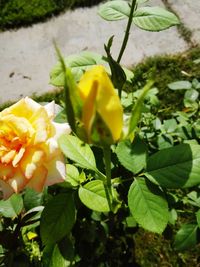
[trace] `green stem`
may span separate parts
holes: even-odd
[[[106,180],[104,184],[106,192],[109,205],[111,212],[112,210],[112,205],[113,199],[112,192],[111,175],[111,153],[110,146],[103,146],[103,152],[104,156],[106,175]]]
[[[136,4],[136,0],[132,0],[132,1],[129,17],[125,33],[122,45],[120,51],[117,61],[119,64],[120,62],[124,52],[127,45],[127,44],[129,37],[130,28],[132,23],[133,15],[133,14],[135,10]]]
[[[62,70],[64,74],[64,92],[65,110],[68,121],[73,132],[76,133],[76,124],[74,111],[73,106],[71,101],[69,88],[67,80],[67,68],[65,62],[57,45],[55,41],[54,42],[54,46],[59,60],[62,68]]]

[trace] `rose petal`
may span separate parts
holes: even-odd
[[[28,182],[26,186],[30,188],[36,190],[34,191],[40,192],[42,191],[46,180],[47,174],[47,169],[44,167],[42,166],[38,168],[37,169],[34,173],[33,177],[31,178],[30,182]]]
[[[46,111],[43,106],[39,108],[30,119],[30,121],[35,130],[36,134],[35,136],[34,143],[35,144],[41,143],[46,141],[51,134],[53,129],[53,127]]]
[[[37,150],[37,148],[27,148],[25,153],[24,154],[23,158],[20,163],[20,166],[23,173],[26,178],[29,179],[34,175],[34,173],[38,167],[40,167],[43,163],[45,155],[44,151],[40,150]]]
[[[14,170],[12,166],[10,165],[5,165],[0,163],[0,179],[6,180],[10,178],[14,175]]]
[[[45,109],[49,117],[49,118],[53,119],[55,115],[55,102],[53,101],[44,106]]]
[[[25,148],[21,147],[18,153],[15,157],[12,163],[13,167],[16,167],[18,163],[19,163],[23,156],[25,152]]]
[[[31,117],[33,113],[41,107],[38,103],[27,97],[25,97],[16,103],[2,111],[2,115],[11,114],[12,114],[18,117],[22,117],[27,118],[27,119]]]
[[[2,120],[5,124],[6,125],[9,127],[10,131],[11,132],[15,134],[15,138],[19,136],[22,141],[25,138],[30,138],[35,132],[35,131],[29,121],[25,118],[15,116],[11,114],[10,114],[3,117]]]
[[[14,150],[9,151],[8,153],[4,154],[5,155],[1,157],[1,162],[4,164],[9,164],[14,158],[16,154],[16,151]]]
[[[64,182],[66,175],[66,165],[64,160],[64,156],[60,153],[59,155],[47,163],[46,162],[45,166],[48,171],[47,179],[45,185],[52,185],[56,183]]]
[[[28,181],[23,175],[19,169],[18,169],[13,178],[12,178],[8,180],[8,184],[12,187],[16,194],[17,193],[18,193],[24,188]]]
[[[56,132],[55,136],[47,140],[45,150],[46,148],[46,153],[48,156],[47,160],[49,161],[53,157],[59,153],[60,153],[60,150],[57,141],[59,137],[63,134],[69,134],[71,131],[71,129],[68,123],[63,123],[61,124],[53,122],[54,127],[55,125]]]
[[[71,129],[68,123],[60,123],[52,122],[52,123],[55,128],[56,132],[53,138],[56,140],[58,140],[59,137],[63,134],[70,134],[71,130]]]

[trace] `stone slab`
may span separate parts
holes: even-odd
[[[192,33],[192,41],[196,46],[196,44],[200,44],[200,1],[198,0],[168,0],[169,3],[175,12],[177,12],[184,25],[190,29]]]
[[[104,54],[103,44],[107,42],[111,35],[115,35],[112,51],[113,56],[117,56],[123,37],[126,25],[126,21],[109,22],[101,19],[97,14],[98,7],[89,8],[77,9],[72,12],[68,11],[58,17],[52,19],[47,22],[38,24],[28,28],[23,28],[16,31],[9,31],[0,33],[0,103],[11,100],[19,100],[22,96],[31,95],[34,93],[41,94],[53,90],[52,86],[48,84],[49,80],[49,73],[52,67],[57,61],[52,41],[55,39],[62,52],[65,56],[85,50],[87,50]],[[175,27],[158,33],[145,32],[137,28],[131,28],[130,39],[126,51],[122,59],[122,63],[128,67],[141,61],[146,57],[158,54],[172,54],[186,50],[188,48],[186,43],[179,36]],[[163,1],[155,0],[151,3],[161,5]]]

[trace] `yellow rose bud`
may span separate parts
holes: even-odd
[[[112,143],[117,141],[120,137],[122,132],[123,118],[123,110],[118,96],[109,77],[108,76],[103,66],[96,66],[85,72],[80,81],[78,85],[79,90],[81,98],[83,102],[82,116],[82,120],[87,136],[89,142],[93,141],[94,138],[96,142],[99,138],[102,142],[106,142]],[[98,135],[97,139],[94,137]]]
[[[63,156],[58,146],[57,140],[61,134],[71,132],[68,123],[59,124],[52,121],[55,113],[55,106],[54,101],[45,106],[41,106],[36,102],[27,97],[1,112],[0,113],[0,187],[3,193],[5,199],[14,193],[17,193],[27,186],[41,192],[45,185],[50,185],[63,181],[65,177],[65,164]]]

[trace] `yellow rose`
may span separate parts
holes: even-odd
[[[118,96],[109,77],[108,76],[103,66],[94,66],[89,70],[85,72],[80,81],[78,85],[79,90],[81,98],[83,102],[82,116],[81,120],[86,131],[87,137],[89,142],[94,140],[95,138],[98,142],[98,138],[99,139],[104,142],[112,143],[117,141],[120,137],[122,132],[123,118],[123,110]]]
[[[10,107],[0,112],[0,185],[4,198],[5,199],[14,193],[17,193],[27,186],[41,192],[45,185],[51,185],[55,183],[62,182],[65,177],[65,165],[63,156],[57,144],[57,140],[61,134],[71,132],[68,123],[60,124],[52,121],[55,113],[55,106],[54,101],[45,106],[42,106],[31,99],[26,97]]]

